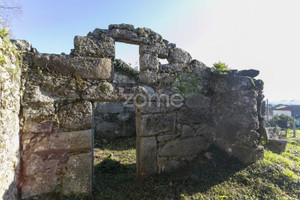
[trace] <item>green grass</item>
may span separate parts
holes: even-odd
[[[213,153],[214,159],[208,160],[204,155],[200,155],[194,165],[190,167],[173,174],[156,176],[152,176],[143,181],[137,181],[135,177],[136,172],[135,165],[135,138],[127,138],[110,140],[96,139],[95,160],[95,181],[93,194],[95,199],[168,199],[206,199],[210,200],[231,199],[254,199],[276,199],[280,200],[289,199],[300,199],[300,131],[297,132],[297,138],[293,138],[289,130],[287,137],[288,143],[286,152],[279,155],[268,150],[265,150],[265,158],[250,166],[244,166],[215,147],[211,147],[208,151]]]

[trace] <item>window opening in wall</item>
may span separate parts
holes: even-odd
[[[115,58],[117,59],[121,59],[120,58],[132,68],[138,70],[139,70],[139,45],[134,45],[117,42],[116,43],[116,54]]]

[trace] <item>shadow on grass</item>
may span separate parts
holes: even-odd
[[[226,180],[238,171],[242,170],[246,167],[239,162],[222,151],[215,146],[211,146],[207,151],[212,153],[214,159],[209,159],[204,155],[200,155],[196,160],[192,166],[184,168],[172,174],[164,174],[156,176],[152,176],[142,181],[137,181],[135,176],[136,172],[136,168],[135,164],[123,165],[119,162],[108,158],[105,159],[95,167],[95,173],[94,196],[95,199],[173,199],[180,199],[182,194],[192,194],[200,192],[205,192],[213,186],[218,184]]]
[[[121,197],[127,193],[123,190],[126,190],[126,183],[134,184],[136,176],[136,164],[122,164],[119,162],[107,157],[102,162],[95,166],[94,171],[94,184],[93,191],[94,199],[125,199]]]

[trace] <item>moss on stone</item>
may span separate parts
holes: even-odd
[[[83,79],[78,75],[75,76],[76,82],[79,86],[80,85],[83,83]]]
[[[18,77],[18,73],[19,75],[21,70],[20,66],[21,62],[20,58],[21,58],[20,54],[17,50],[17,49],[11,42],[7,37],[11,34],[8,32],[8,28],[5,29],[0,29],[0,39],[2,42],[0,48],[0,66],[4,68],[9,73],[12,80],[20,81]],[[13,68],[10,66],[6,66],[8,60],[10,60],[11,63],[12,61],[15,66],[15,68]]]
[[[137,70],[131,67],[122,60],[120,59],[115,59],[113,63],[114,65],[114,70],[117,72],[123,73],[123,74],[127,75],[137,81],[139,81],[139,73],[141,73]]]
[[[176,92],[181,95],[185,98],[187,98],[199,93],[201,93],[201,90],[203,87],[202,81],[199,78],[199,77],[194,74],[190,73],[182,73],[182,74],[175,76],[175,80],[173,84],[173,91]]]
[[[255,88],[256,85],[253,78],[248,76],[247,77]]]

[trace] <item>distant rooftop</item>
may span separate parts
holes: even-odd
[[[299,109],[300,111],[300,105],[283,105],[274,109],[275,110],[298,110]]]

